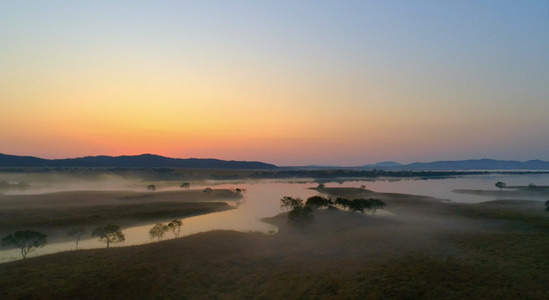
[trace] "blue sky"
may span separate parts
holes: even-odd
[[[0,128],[1,152],[54,158],[104,154],[109,155],[152,153],[177,157],[209,157],[266,161],[278,164],[331,164],[354,165],[386,160],[406,162],[446,159],[489,158],[526,160],[538,158],[548,160],[549,101],[549,2],[544,1],[12,1],[0,1],[0,39],[3,44],[0,59]]]

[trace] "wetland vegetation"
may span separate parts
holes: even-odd
[[[9,298],[118,298],[160,298],[219,299],[252,298],[260,299],[281,298],[315,299],[320,298],[347,299],[406,298],[452,298],[545,299],[549,265],[549,214],[545,213],[543,201],[501,200],[475,204],[445,202],[431,197],[393,193],[378,193],[364,188],[320,187],[315,190],[324,197],[356,199],[380,199],[390,213],[360,214],[340,210],[316,209],[314,223],[297,230],[287,223],[288,211],[263,220],[278,226],[278,234],[248,233],[229,231],[211,231],[150,244],[126,247],[72,251],[30,258],[25,260],[0,264],[0,285],[7,288],[2,290],[2,296]]]

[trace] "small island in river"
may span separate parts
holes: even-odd
[[[305,228],[295,228],[288,225],[286,212],[264,220],[279,227],[278,234],[248,233],[229,231],[212,231],[145,245],[104,249],[71,251],[0,264],[0,283],[4,298],[109,298],[270,299],[316,299],[321,298],[344,299],[415,298],[431,299],[452,298],[545,299],[549,265],[549,216],[544,211],[543,202],[493,201],[475,204],[448,203],[435,198],[415,195],[376,192],[358,188],[316,188],[318,193],[332,197],[381,199],[391,214],[359,214],[340,210],[324,209],[315,211],[315,222]]]

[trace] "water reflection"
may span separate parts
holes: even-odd
[[[272,225],[261,222],[262,218],[274,216],[283,211],[280,207],[280,199],[284,196],[300,197],[305,199],[318,193],[310,188],[319,185],[311,180],[303,179],[290,182],[281,182],[262,180],[244,182],[214,181],[191,184],[192,189],[203,189],[207,187],[220,188],[243,188],[247,190],[241,201],[231,203],[237,209],[183,219],[184,225],[181,229],[181,236],[218,229],[244,231],[255,231],[268,232],[278,230]],[[509,185],[527,185],[531,183],[538,185],[549,185],[549,174],[510,175],[494,174],[487,175],[469,176],[441,179],[419,180],[408,179],[394,180],[348,180],[344,182],[325,182],[326,187],[359,187],[364,184],[368,189],[378,192],[404,193],[430,196],[457,202],[476,203],[496,199],[490,197],[469,195],[453,193],[453,189],[473,189],[494,190],[496,182],[500,181],[505,182]],[[112,246],[123,246],[143,244],[157,241],[149,238],[148,231],[157,223],[168,223],[171,219],[164,220],[153,220],[146,224],[122,229],[127,239],[124,243]],[[29,253],[29,257],[51,253],[74,250],[76,245],[73,241],[65,242],[56,242],[52,240],[50,244],[33,252]],[[0,261],[4,262],[21,257],[18,249],[0,250]],[[105,244],[95,239],[90,239],[81,240],[79,245],[81,249],[104,248]],[[180,189],[179,183],[164,182],[161,190]],[[164,238],[172,238],[173,234],[169,231]],[[59,236],[66,236],[65,231],[55,234]],[[535,198],[531,200],[547,200]]]

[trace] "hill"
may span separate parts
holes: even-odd
[[[151,154],[146,154],[131,156],[88,156],[79,158],[63,159],[44,159],[35,157],[27,156],[6,155],[0,153],[0,167],[81,167],[104,168],[197,168],[220,169],[277,169],[278,167],[274,165],[255,161],[230,161],[215,159],[205,159],[191,158],[185,159],[165,157]]]

